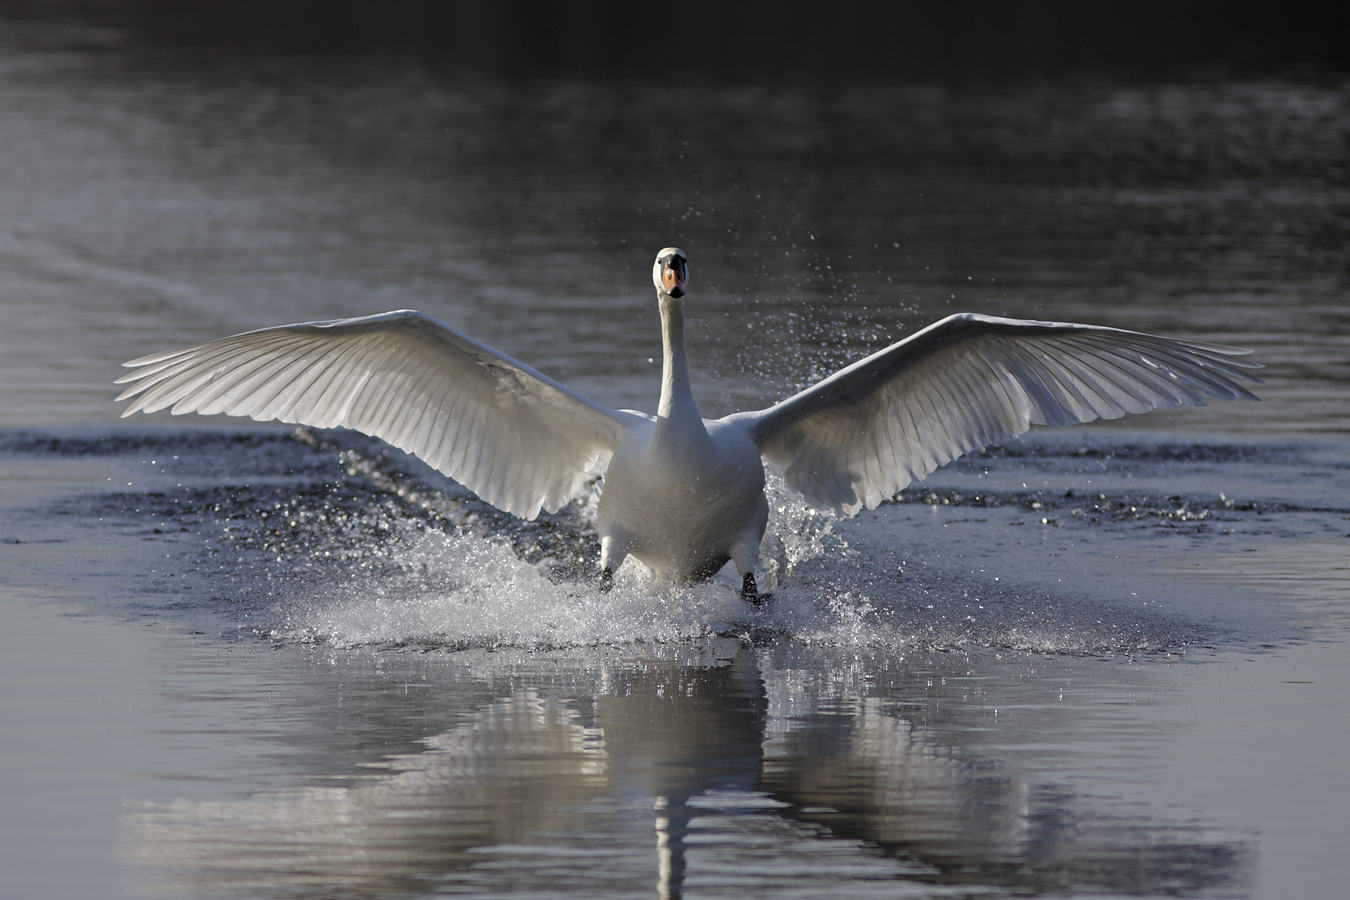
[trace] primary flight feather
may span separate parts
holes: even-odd
[[[566,504],[594,472],[605,476],[597,513],[603,588],[627,555],[679,580],[708,577],[732,559],[743,579],[743,597],[757,599],[755,572],[768,513],[764,490],[764,460],[815,505],[847,515],[875,505],[969,450],[1024,433],[1033,424],[1060,426],[1220,399],[1257,398],[1239,382],[1258,382],[1246,350],[1087,325],[1027,321],[972,314],[953,315],[852,365],[770,408],[704,421],[694,405],[685,351],[683,304],[689,269],[683,250],[665,248],[652,267],[663,333],[663,377],[657,416],[606,409],[523,364],[414,310],[264,329],[130,361],[121,400],[135,398],[123,415],[171,408],[173,413],[227,414],[327,428],[350,427],[416,455],[501,509],[528,519]]]

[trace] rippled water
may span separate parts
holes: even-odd
[[[1215,812],[1232,792],[1208,770],[1234,751],[1205,745],[1217,725],[1244,729],[1247,776],[1279,782],[1267,754],[1308,754],[1312,765],[1279,800],[1305,817],[1309,775],[1320,790],[1342,756],[1302,719],[1254,726],[1298,696],[1325,710],[1342,666],[1350,457],[1342,444],[1222,442],[1103,433],[989,449],[858,520],[831,521],[775,493],[781,569],[774,601],[759,610],[739,601],[731,581],[672,591],[630,580],[604,595],[594,585],[595,536],[582,506],[532,524],[513,520],[375,442],[336,432],[10,431],[0,445],[7,483],[42,486],[10,515],[4,551],[12,596],[46,597],[110,630],[142,627],[143,659],[115,666],[114,681],[135,674],[125,712],[101,701],[93,720],[108,727],[94,747],[154,748],[118,796],[114,845],[132,895],[405,896],[465,892],[566,895],[748,892],[756,896],[928,896],[943,890],[1247,896],[1258,882],[1271,814]],[[54,651],[78,680],[91,663],[64,656],[89,649],[63,635],[54,647],[11,647],[26,704],[53,699],[41,660]],[[1335,842],[1337,809],[1302,821],[1302,840]],[[1202,699],[1208,690],[1226,702],[1243,694],[1242,710],[1219,716]],[[1278,696],[1248,694],[1243,663],[1261,666],[1257,686]]]
[[[62,31],[59,41],[10,31],[0,47],[1,374],[8,389],[0,408],[0,716],[0,853],[7,881],[28,897],[802,896],[1337,896],[1344,881],[1350,530],[1347,154],[1350,87],[1293,80],[842,88],[832,91],[448,82],[400,66],[265,63],[185,66]],[[149,351],[275,323],[418,306],[612,406],[652,407],[659,357],[646,273],[653,250],[674,243],[690,252],[696,394],[707,415],[764,403],[955,309],[1100,323],[1251,346],[1267,366],[1262,403],[1221,404],[1093,428],[1041,433],[969,456],[855,520],[824,517],[775,487],[768,548],[777,584],[766,607],[742,604],[731,580],[674,590],[626,568],[612,594],[596,591],[590,499],[529,524],[498,512],[412,459],[359,435],[167,418],[115,424],[118,363]]]

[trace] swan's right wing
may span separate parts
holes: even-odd
[[[865,505],[871,509],[903,487],[973,449],[1023,433],[1033,424],[1060,426],[1183,405],[1205,406],[1205,397],[1258,399],[1238,381],[1260,382],[1246,370],[1261,366],[1236,359],[1249,351],[1095,326],[1007,319],[963,313],[945,319],[849,367],[769,409],[727,417],[744,423],[765,459],[814,504],[852,515]]]
[[[131,385],[117,400],[137,398],[122,415],[172,408],[173,413],[227,414],[327,428],[342,426],[373,435],[417,456],[499,508],[528,519],[544,508],[553,512],[574,497],[590,472],[601,471],[635,417],[602,407],[524,365],[419,312],[399,311],[366,317],[269,328],[126,362],[137,370],[117,380]]]

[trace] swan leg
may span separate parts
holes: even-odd
[[[754,605],[758,605],[771,598],[769,594],[760,594],[758,591],[756,580],[753,572],[745,572],[743,580],[743,585],[740,594],[741,599]]]
[[[628,554],[629,547],[627,542],[618,540],[613,534],[603,536],[601,543],[601,569],[600,592],[608,592],[613,586],[613,576]]]
[[[760,594],[754,573],[759,564],[759,535],[751,534],[731,550],[732,559],[743,579],[743,583],[740,595],[741,599],[756,605],[770,599],[769,594]]]

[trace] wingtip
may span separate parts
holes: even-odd
[[[166,351],[162,351],[120,363],[122,367],[131,368],[137,368],[162,363],[179,356],[185,355],[199,348],[197,347],[187,347]]]

